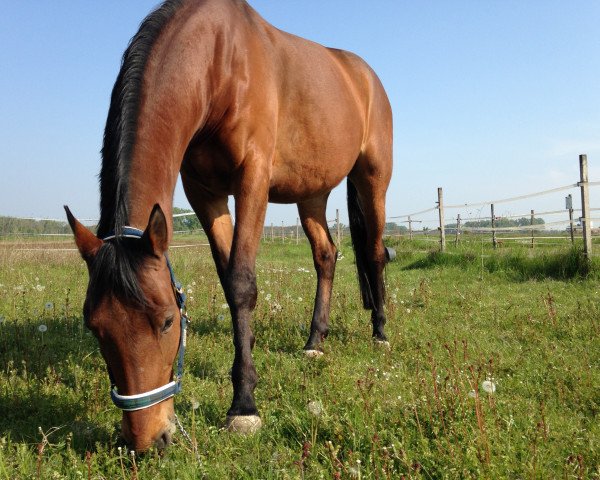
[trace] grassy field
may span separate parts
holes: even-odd
[[[257,264],[259,296],[253,327],[257,339],[254,355],[260,380],[255,394],[265,427],[256,435],[244,438],[222,430],[232,392],[229,375],[233,354],[229,313],[207,248],[175,249],[170,254],[178,277],[187,288],[192,322],[188,345],[183,393],[176,398],[176,411],[198,449],[199,459],[180,433],[164,457],[153,451],[138,458],[118,447],[120,412],[110,403],[108,377],[94,338],[82,326],[81,307],[87,282],[86,268],[75,252],[46,252],[0,248],[0,479],[51,479],[342,478],[371,479],[422,478],[600,478],[600,265],[587,266],[576,251],[518,247],[494,252],[481,242],[466,242],[444,254],[426,253],[432,242],[394,242],[399,256],[387,269],[389,350],[375,347],[370,340],[369,315],[361,309],[351,248],[345,243],[338,263],[331,315],[331,329],[323,358],[308,360],[301,353],[310,320],[316,280],[308,245],[264,244]]]

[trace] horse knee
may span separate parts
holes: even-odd
[[[322,273],[331,275],[335,267],[337,259],[337,249],[335,246],[331,246],[331,248],[325,249],[319,252],[315,256],[315,268]]]
[[[226,292],[228,302],[233,312],[247,309],[254,309],[257,299],[257,294],[256,277],[254,273],[248,269],[230,271],[227,279]]]

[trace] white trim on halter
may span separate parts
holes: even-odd
[[[140,406],[123,408],[121,405],[119,408],[125,411],[134,411],[144,409],[153,406],[175,395],[178,381],[171,381],[171,382],[161,387],[143,393],[131,395],[119,395],[115,386],[110,394],[114,400],[127,402],[148,397],[149,396],[158,395],[156,400],[148,404],[143,404]],[[160,394],[169,390],[173,390],[169,396],[160,396]]]

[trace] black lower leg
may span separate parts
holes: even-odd
[[[310,334],[306,344],[303,350],[314,350],[321,351],[323,343],[329,332],[329,323],[330,303],[336,260],[337,262],[337,251],[334,246],[330,251],[321,254],[315,261],[315,265],[318,279],[314,310],[311,323]]]
[[[250,327],[251,313],[256,303],[257,294],[255,274],[249,269],[228,272],[225,291],[232,313],[235,356],[232,371],[233,395],[232,405],[228,412],[228,416],[245,415],[257,415],[257,410],[253,393],[258,379],[252,356],[252,349],[254,345],[254,336]]]

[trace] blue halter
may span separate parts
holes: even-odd
[[[177,366],[177,373],[174,380],[163,386],[143,393],[131,395],[119,395],[112,373],[109,368],[109,375],[111,382],[111,398],[114,404],[120,409],[126,411],[132,411],[144,409],[157,404],[173,396],[182,390],[182,384],[184,357],[186,341],[187,328],[190,322],[186,312],[185,302],[186,296],[180,283],[176,281],[172,266],[167,255],[165,254],[167,264],[170,274],[171,282],[180,312],[181,320],[181,328]],[[121,234],[118,235],[111,233],[102,240],[107,241],[117,237],[122,238],[135,238],[140,239],[143,235],[143,231],[133,227],[125,226],[122,230]]]

